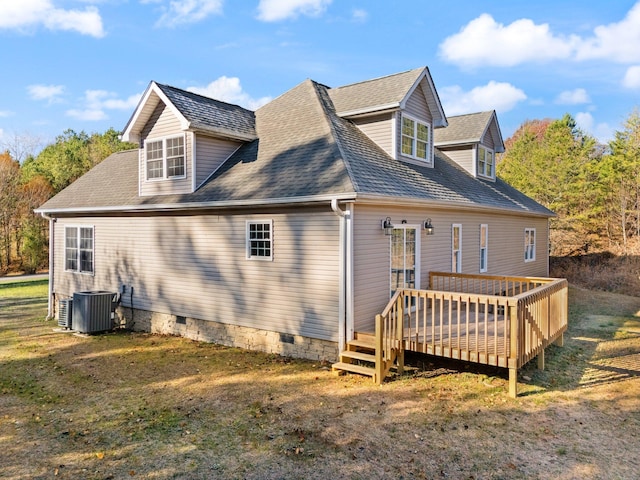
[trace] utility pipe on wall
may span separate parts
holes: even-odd
[[[339,241],[340,247],[339,268],[340,272],[339,283],[339,349],[342,350],[346,347],[347,337],[351,338],[353,334],[353,300],[352,296],[353,288],[352,268],[353,257],[352,253],[353,249],[352,234],[352,209],[342,210],[338,205],[338,198],[331,199],[331,209],[341,219],[340,224],[340,234]]]
[[[52,299],[53,295],[54,279],[54,261],[55,239],[54,225],[57,219],[49,216],[41,212],[41,216],[49,221],[49,271],[48,296],[47,317],[50,318],[54,316]]]

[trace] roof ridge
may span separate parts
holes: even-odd
[[[178,87],[166,84],[159,83],[154,81],[158,87],[162,88],[163,87],[186,94],[192,96],[199,97],[206,100],[228,105],[242,109],[248,112],[254,113],[255,111],[244,107],[240,105],[215,98],[209,96],[194,92]]]
[[[311,80],[325,119],[329,127],[331,138],[339,152],[340,158],[344,166],[354,191],[358,191],[358,185],[355,179],[355,176],[347,159],[338,136],[334,125],[335,109],[328,93],[329,88],[315,81]]]
[[[496,111],[494,110],[482,110],[484,111],[466,113],[462,114],[454,115],[447,115],[448,120],[449,119],[453,118],[457,118],[465,116],[479,115],[484,114],[491,114]]]
[[[383,79],[390,78],[396,76],[402,75],[419,70],[422,71],[428,67],[419,67],[417,68],[411,69],[404,71],[386,75],[370,79],[363,80],[361,81],[335,87],[331,88],[332,90],[336,90],[340,89],[368,83],[382,80]]]

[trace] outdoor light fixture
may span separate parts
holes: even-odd
[[[433,235],[434,233],[434,228],[431,223],[431,219],[429,218],[425,220],[424,224],[424,228],[426,235]]]
[[[388,236],[392,235],[393,227],[390,217],[385,217],[387,218],[381,221],[382,227],[383,231],[384,229],[384,234]]]

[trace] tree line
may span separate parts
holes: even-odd
[[[551,220],[552,254],[559,256],[611,249],[627,254],[640,243],[640,113],[636,110],[628,116],[622,127],[607,145],[601,144],[578,128],[574,118],[567,114],[562,119],[527,120],[505,143],[505,152],[497,157],[496,171],[501,178],[555,212],[557,216]],[[48,266],[48,228],[46,220],[34,214],[33,210],[111,154],[125,149],[136,148],[134,144],[122,142],[117,131],[112,128],[105,132],[90,134],[66,130],[36,156],[27,154],[33,143],[29,137],[16,138],[12,145],[4,143],[4,153],[0,153],[0,274],[13,270],[32,272]]]
[[[551,220],[551,255],[561,256],[607,250],[627,254],[636,249],[640,239],[640,113],[636,110],[627,117],[621,129],[607,145],[600,144],[576,126],[575,118],[567,114],[562,119],[528,120],[505,142],[505,152],[498,157],[496,171],[501,178],[555,212],[558,216]]]
[[[48,259],[48,222],[32,211],[108,156],[114,152],[137,147],[133,144],[122,142],[117,131],[112,128],[103,133],[88,134],[83,131],[78,133],[69,129],[65,131],[35,156],[26,152],[37,143],[27,136],[16,137],[12,143],[2,144],[4,152],[0,154],[0,274],[15,271],[35,272],[40,268],[46,268]]]

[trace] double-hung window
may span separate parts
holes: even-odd
[[[184,178],[186,173],[185,160],[185,138],[183,134],[178,136],[170,137],[145,141],[146,171],[146,176],[147,180],[152,180],[178,178]]]
[[[524,251],[524,258],[525,262],[530,262],[535,260],[535,254],[536,232],[535,228],[525,228]]]
[[[247,231],[246,250],[246,255],[247,259],[266,260],[273,260],[273,222],[269,220],[267,221],[247,221],[246,227]]]
[[[419,121],[409,116],[402,115],[401,140],[401,154],[415,159],[431,163],[432,159],[431,155],[430,140],[430,125]]]
[[[462,225],[458,224],[452,224],[452,272],[457,273],[462,273],[462,239],[461,237]]]
[[[94,228],[91,226],[67,226],[65,229],[65,270],[68,271],[83,273],[94,273]]]
[[[482,273],[487,272],[488,268],[488,225],[484,224],[480,224],[480,272]]]
[[[477,151],[477,174],[484,177],[495,178],[494,153],[493,151],[483,146],[479,145]]]

